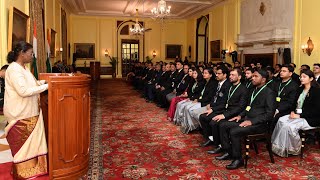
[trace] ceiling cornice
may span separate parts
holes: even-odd
[[[109,1],[111,5],[108,5],[108,3],[105,3],[100,0],[58,0],[64,2],[70,11],[72,13],[76,15],[89,16],[107,16],[112,17],[116,16],[123,17],[131,17],[135,16],[135,9],[139,9],[138,16],[142,18],[145,17],[147,18],[152,17],[151,10],[152,8],[157,6],[157,1],[155,0],[148,1],[144,0],[111,0]],[[171,6],[172,13],[167,18],[180,19],[189,18],[194,16],[195,14],[199,14],[199,12],[203,12],[209,9],[223,1],[227,1],[225,0],[180,0],[166,0],[167,4]],[[94,3],[100,3],[95,5]]]

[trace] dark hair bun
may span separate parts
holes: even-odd
[[[16,57],[16,55],[14,51],[10,51],[7,56],[7,61],[9,64],[15,61]]]

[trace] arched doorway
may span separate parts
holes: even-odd
[[[131,26],[135,24],[135,21],[131,20],[127,20],[129,21],[118,21],[117,24],[117,52],[118,62],[117,75],[119,75],[123,77],[126,77],[127,73],[131,71],[133,62],[136,61],[142,61],[144,56],[144,35],[134,36],[136,35],[130,35],[129,30]],[[143,26],[143,22],[139,22],[142,26]]]
[[[197,19],[196,39],[196,63],[202,61],[206,63],[208,62],[208,29],[209,15],[205,15],[207,16],[203,16]]]

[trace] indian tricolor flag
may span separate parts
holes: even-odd
[[[33,46],[34,58],[32,64],[32,71],[36,79],[38,79],[37,60],[36,62],[37,58],[37,41],[36,37],[37,33],[36,28],[37,28],[36,26],[36,22],[34,22],[33,35]]]
[[[47,36],[47,56],[46,65],[47,73],[51,73],[52,72],[50,60],[50,48],[51,36],[50,31],[48,31]]]

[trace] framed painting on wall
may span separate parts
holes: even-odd
[[[78,59],[95,59],[95,44],[93,43],[74,43],[74,47],[77,60]]]
[[[29,42],[30,32],[30,20],[29,16],[25,14],[21,11],[14,7],[11,7],[9,11],[9,15],[8,32],[8,51],[14,50],[13,49],[16,43],[22,41]]]
[[[181,58],[182,54],[181,53],[182,45],[176,45],[166,44],[166,52],[165,50],[166,54],[166,59],[175,59],[177,57]]]
[[[55,57],[55,47],[56,39],[55,41],[56,37],[56,31],[55,31],[52,29],[48,29],[48,35],[50,38],[50,56],[51,58]]]
[[[220,59],[221,57],[221,40],[214,40],[216,41],[211,41],[210,44],[210,50],[211,56],[211,60],[222,60]]]

